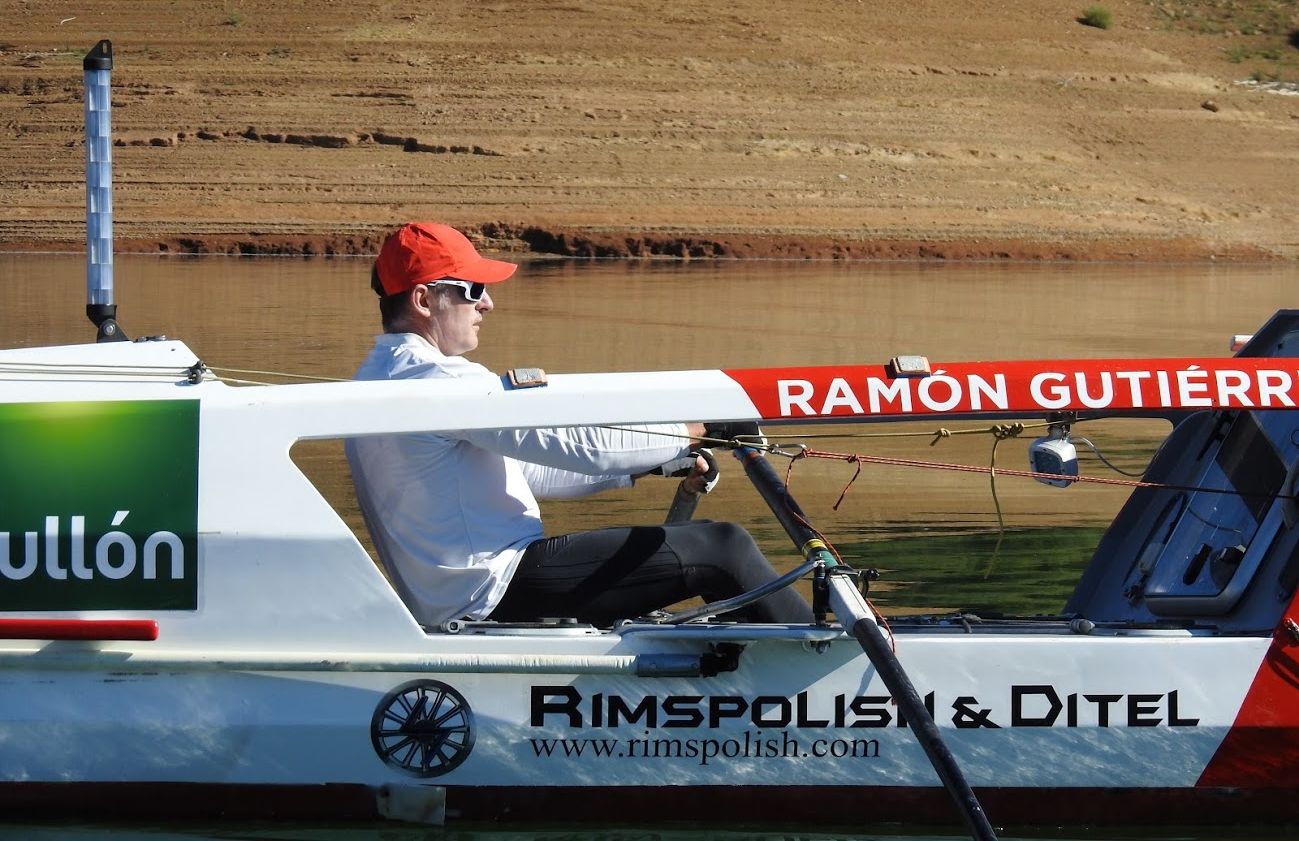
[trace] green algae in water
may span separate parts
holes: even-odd
[[[1059,613],[1070,596],[1105,529],[1096,525],[1009,530],[1005,532],[935,532],[835,544],[844,561],[857,569],[875,568],[881,576],[871,589],[870,598],[880,609],[903,608],[905,612],[964,610],[984,614],[1038,615]]]

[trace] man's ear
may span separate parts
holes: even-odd
[[[409,300],[412,310],[424,316],[430,315],[436,307],[436,303],[434,299],[435,294],[429,285],[418,284],[406,293],[412,296]]]

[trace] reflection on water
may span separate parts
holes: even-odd
[[[1256,267],[759,262],[720,263],[533,261],[494,293],[499,308],[487,318],[476,359],[494,370],[536,363],[558,372],[879,362],[899,353],[922,353],[935,360],[1224,355],[1230,335],[1250,332],[1276,310],[1294,304],[1299,267]],[[115,275],[121,319],[129,334],[182,337],[213,364],[349,376],[377,328],[377,313],[364,259],[303,260],[284,258],[155,258],[118,256]],[[0,254],[0,346],[78,343],[90,340],[92,333],[84,316],[84,264],[78,256]]]
[[[1276,310],[1293,304],[1299,267],[744,262],[602,262],[538,260],[493,292],[498,308],[486,318],[475,359],[495,370],[534,365],[555,372],[658,370],[879,362],[902,353],[923,353],[933,360],[1226,355],[1230,335],[1251,332]],[[1128,494],[1124,488],[1083,485],[1060,489],[1021,479],[880,465],[868,465],[853,482],[854,467],[842,462],[802,460],[790,469],[791,490],[816,524],[849,559],[881,570],[873,596],[891,612],[973,607],[982,611],[1049,612],[1060,610],[1102,527]],[[120,322],[131,336],[161,334],[185,340],[212,368],[243,379],[275,380],[268,372],[348,378],[379,328],[366,259],[164,258],[122,256],[115,270]],[[0,347],[79,343],[94,338],[84,314],[84,262],[68,255],[0,255]],[[990,435],[934,436],[937,425],[909,424],[884,427],[815,427],[817,435],[841,430],[845,438],[816,440],[817,449],[982,466],[1025,468],[1025,441],[994,442]],[[585,500],[543,503],[549,533],[616,524],[660,522],[674,490],[669,482],[647,480],[626,491]],[[735,520],[749,528],[782,570],[797,562],[792,545],[766,514],[738,467],[724,459],[722,486],[700,504],[699,517]],[[1121,469],[1140,472],[1168,429],[1163,423],[1099,421],[1080,428]],[[294,448],[294,458],[353,527],[364,537],[338,442],[303,442]],[[1093,454],[1081,451],[1082,473],[1114,477]],[[808,430],[786,427],[768,430],[783,440],[799,440]],[[832,507],[851,480],[851,486],[837,512]],[[884,431],[911,433],[904,437],[876,438]],[[999,520],[1009,531],[998,543]]]
[[[871,586],[872,601],[892,607],[892,612],[926,611],[945,604],[989,619],[998,614],[1025,615],[1060,612],[1104,531],[1098,527],[1062,527],[1007,530],[1004,534],[991,530],[971,533],[951,528],[936,527],[914,536],[882,535],[879,539],[854,543],[835,542],[843,558],[854,567],[884,570],[884,578]]]

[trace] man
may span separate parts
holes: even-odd
[[[620,429],[591,427],[508,430],[471,430],[349,439],[346,449],[359,502],[377,548],[399,592],[420,623],[431,628],[453,618],[523,621],[546,617],[571,617],[603,627],[698,595],[710,601],[740,594],[777,576],[744,529],[729,523],[694,522],[668,526],[615,528],[544,538],[536,497],[572,497],[632,484],[633,477],[685,456],[704,430],[701,424],[668,424]],[[355,376],[359,379],[450,378],[479,380],[487,390],[503,389],[499,376],[462,356],[478,347],[480,323],[495,307],[488,288],[512,276],[515,264],[483,258],[464,235],[445,224],[409,223],[387,238],[371,271],[384,329]],[[788,587],[754,604],[746,618],[768,622],[810,623],[811,607],[794,591]]]

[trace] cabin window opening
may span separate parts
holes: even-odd
[[[290,450],[290,458],[325,501],[343,521],[383,574],[388,578],[388,573],[381,562],[355,496],[350,472],[344,455],[342,438],[325,440],[304,440],[296,442]]]
[[[1153,526],[1146,532],[1146,537],[1134,555],[1127,574],[1127,584],[1123,593],[1130,603],[1135,603],[1143,595],[1146,584],[1159,558],[1175,532],[1176,526],[1187,506],[1188,495],[1181,491],[1158,490],[1153,492],[1168,495],[1167,499],[1155,517]]]

